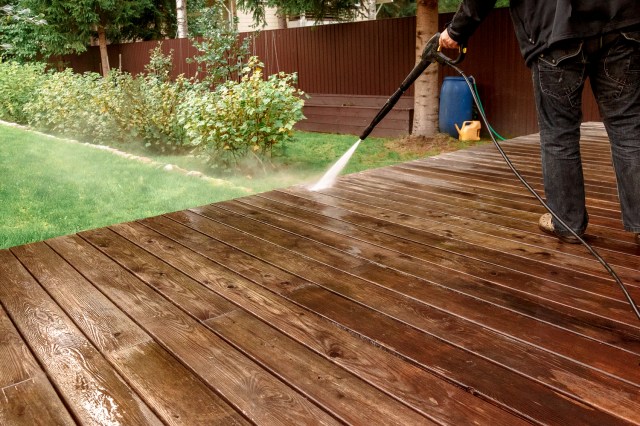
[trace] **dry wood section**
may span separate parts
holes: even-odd
[[[611,278],[582,247],[563,244],[537,230],[536,222],[543,210],[510,173],[493,147],[489,145],[344,177],[333,188],[316,193],[298,186],[0,251],[0,424],[160,424],[183,425],[242,424],[396,424],[401,425],[640,424],[640,325]],[[636,300],[640,300],[640,249],[622,228],[606,136],[600,124],[583,125],[583,152],[591,221],[587,237],[617,271]],[[541,191],[538,138],[528,135],[502,144],[531,184]]]

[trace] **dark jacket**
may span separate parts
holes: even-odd
[[[572,39],[581,39],[623,29],[640,24],[640,2],[632,0],[511,0],[510,5],[511,14],[520,48],[525,61],[529,65],[534,58],[557,42]],[[459,43],[465,43],[482,21],[494,7],[496,0],[463,0],[448,29],[449,35]]]

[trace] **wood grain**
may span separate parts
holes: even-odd
[[[18,333],[4,309],[0,308],[0,424],[9,425],[71,425],[75,424],[71,416],[27,346]]]
[[[364,288],[364,283],[357,283],[344,276],[325,281],[328,288],[380,312],[386,313],[388,318],[356,306],[349,309],[358,312],[357,317],[364,318],[372,317],[370,321],[361,321],[353,324],[376,324],[381,328],[376,331],[370,327],[365,335],[381,343],[381,335],[390,340],[388,346],[404,354],[401,344],[404,340],[395,341],[395,337],[404,334],[410,343],[422,342],[422,346],[434,346],[430,336],[436,337],[460,349],[474,348],[473,352],[485,359],[493,359],[497,364],[505,366],[512,371],[519,371],[530,377],[536,377],[543,383],[558,391],[565,392],[617,415],[621,414],[620,405],[626,405],[631,409],[623,415],[632,419],[636,408],[635,395],[638,391],[638,387],[619,383],[571,362],[563,363],[561,359],[527,346],[501,339],[498,335],[487,336],[481,329],[469,327],[463,322],[417,305],[371,286],[357,296],[358,289]],[[288,248],[293,243],[296,252],[313,258],[323,249],[310,243],[307,249],[301,239],[292,239],[272,228],[230,215],[208,207],[199,209],[219,221],[232,225],[237,228]],[[587,386],[605,386],[601,389],[609,394],[607,398],[591,398],[591,394],[571,385],[576,380],[592,384]],[[392,325],[399,314],[402,321],[428,333],[430,337]],[[297,275],[309,277],[311,271],[319,268],[314,262],[307,262],[307,266],[295,271]],[[332,295],[321,292],[317,299],[323,298],[327,307],[341,305]],[[460,336],[452,331],[464,329],[469,338],[455,341],[448,336]],[[273,262],[273,253],[277,250],[271,247],[268,254],[261,252],[260,256]],[[334,257],[331,263],[335,268],[342,269],[340,257]],[[456,358],[456,350],[447,351],[447,359],[452,360]],[[312,289],[302,289],[296,292],[295,301],[299,297]],[[295,262],[293,255],[287,261],[290,269]],[[219,204],[225,207],[238,204],[237,201]],[[519,381],[515,378],[510,378],[513,387]],[[274,220],[283,220],[281,215],[273,215]],[[482,393],[482,385],[473,386]],[[319,283],[322,277],[309,280]],[[337,289],[335,283],[341,283],[343,288]],[[504,373],[497,372],[490,375],[496,377]],[[393,334],[380,330],[396,330]],[[260,213],[254,209],[248,209],[254,214]],[[439,366],[438,370],[448,370],[443,366]],[[342,325],[346,324],[341,320],[335,320]],[[488,345],[483,350],[483,341]],[[472,375],[465,375],[468,381]],[[286,228],[293,229],[292,224]],[[624,389],[620,394],[614,393]],[[427,322],[420,324],[421,319]],[[418,355],[411,353],[412,358]]]
[[[25,340],[45,369],[48,376],[62,394],[66,404],[80,422],[88,424],[162,424],[148,407],[82,334],[73,323],[9,252],[3,250],[0,254],[0,273],[3,277],[0,287],[0,300],[7,311],[12,317]]]
[[[478,424],[516,424],[519,420],[446,382],[438,380],[423,370],[409,363],[400,363],[397,358],[384,351],[380,351],[341,329],[318,319],[313,313],[304,310],[284,298],[276,304],[267,302],[273,298],[269,290],[285,295],[312,284],[267,264],[195,231],[163,218],[151,218],[142,222],[171,239],[137,229],[131,231],[130,226],[118,225],[118,232],[143,245],[161,257],[167,258],[165,246],[173,246],[172,239],[199,252],[204,259],[192,252],[186,250],[184,256],[171,256],[169,262],[218,292],[222,292],[258,317],[316,352],[391,395],[403,401],[423,413],[444,423],[457,424],[472,422]],[[210,286],[216,282],[209,279],[201,266],[214,261],[233,266],[235,272],[253,280],[261,286]],[[194,222],[204,221],[196,216]],[[265,279],[265,271],[270,278]],[[384,364],[384,369],[376,368]]]
[[[47,242],[53,248],[106,295],[121,309],[125,311],[157,341],[179,359],[240,412],[253,422],[273,424],[309,423],[334,424],[335,420],[316,406],[269,374],[234,348],[200,324],[151,288],[77,236],[58,238]]]
[[[341,177],[333,187],[315,192],[296,186],[0,251],[0,424],[134,424],[200,425],[219,424],[465,424],[483,425],[556,424],[640,424],[640,326],[613,280],[583,247],[561,243],[537,229],[537,220],[544,210],[513,175],[491,144]],[[640,300],[640,248],[623,228],[606,134],[600,124],[584,124],[581,143],[590,218],[587,238],[624,280],[632,296]],[[539,192],[542,188],[538,135],[531,135],[500,143],[516,165]],[[322,34],[306,34],[318,41],[332,41],[336,33],[329,28]],[[323,56],[344,55],[324,49]]]
[[[67,263],[42,242],[14,249],[14,253],[61,307],[129,384],[161,418],[164,423],[174,425],[243,424],[245,420],[176,359],[163,349],[146,333]]]

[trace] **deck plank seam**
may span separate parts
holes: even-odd
[[[528,418],[527,416],[522,413],[479,392],[472,392],[473,388],[442,375],[434,369],[426,368],[422,365],[404,357],[376,341],[355,331],[348,327],[308,308],[295,300],[284,295],[274,294],[283,298],[289,302],[306,311],[321,318],[337,328],[362,341],[370,345],[385,351],[394,357],[409,363],[427,372],[437,378],[453,385],[460,389],[477,397],[505,411],[518,416]],[[394,398],[397,399],[395,395],[389,393],[383,389],[363,378],[363,380]],[[252,254],[246,252],[240,248],[232,246],[231,247],[248,255],[255,258]],[[279,269],[283,269],[276,265],[261,259],[257,259],[266,263]],[[315,352],[315,350],[302,343],[295,339],[297,341]],[[202,234],[208,237],[215,239],[215,237],[207,234]],[[219,263],[214,260],[205,255],[209,259],[215,263]],[[326,357],[326,354],[317,352],[320,355]],[[399,400],[401,403],[406,404],[404,400]],[[197,232],[202,233],[196,229],[190,228]],[[263,287],[259,282],[255,284]],[[329,361],[336,362],[329,357]],[[289,335],[286,332],[282,331],[285,335]],[[228,244],[222,240],[222,244]],[[272,292],[269,288],[265,290]],[[314,282],[313,286],[318,286]],[[202,216],[208,219],[206,216]],[[288,273],[292,272],[284,271]]]
[[[564,394],[568,397],[576,400],[586,404],[597,410],[597,407],[588,402],[582,400],[577,396],[560,389],[555,389],[551,386],[545,383],[541,383],[541,385],[546,386],[559,392]],[[408,362],[416,362],[412,358],[408,357],[404,359]],[[516,370],[510,370],[517,374],[521,374],[523,373]],[[424,368],[430,368],[423,364],[419,364]],[[337,322],[329,317],[325,317],[329,320]],[[466,348],[461,347],[462,350],[467,351]],[[404,354],[399,353],[400,356],[405,357]],[[536,381],[538,380],[532,377],[528,377]],[[370,337],[362,335],[365,339]],[[452,344],[452,343],[444,341],[448,344]],[[438,339],[440,339],[437,336],[433,336]],[[395,350],[392,348],[386,348],[388,349]],[[218,205],[217,206],[219,208],[223,208]],[[244,232],[244,231],[238,229],[239,231]],[[493,362],[493,359],[488,361]],[[357,332],[356,329],[352,331]],[[500,366],[497,362],[496,365]],[[209,218],[215,220],[215,218]],[[508,368],[503,366],[501,367]]]
[[[442,310],[435,306],[429,304],[421,300],[417,299],[375,282],[368,280],[367,281],[386,290],[397,294],[400,296],[405,297],[418,303],[425,304],[439,310]],[[597,369],[596,370],[615,378],[629,383],[630,385],[638,386],[638,384],[627,380],[623,378],[601,370]],[[471,321],[465,318],[460,317],[456,314],[446,311],[442,311],[449,314],[460,318],[464,320]],[[582,365],[587,365],[571,358],[567,357],[567,359],[578,363]],[[350,256],[359,257],[350,253],[342,252],[347,256],[352,255]],[[355,299],[348,298],[350,300],[358,304],[362,304]],[[544,350],[555,354],[559,356],[564,357],[563,355],[555,353],[551,351],[544,349]],[[364,279],[364,278],[354,275],[355,278],[360,279]],[[324,264],[330,268],[335,268],[334,266]],[[335,293],[335,291],[327,288],[328,291]],[[493,330],[492,328],[483,325],[483,327]],[[421,277],[415,276],[417,279],[423,280]],[[385,267],[393,269],[395,268],[388,266],[385,265]],[[522,341],[522,343],[529,344],[531,343]],[[342,270],[343,272],[348,273],[348,271]],[[299,238],[305,238],[307,237],[301,236]],[[311,259],[317,262],[319,260]],[[412,327],[414,327],[410,324],[406,324]],[[485,302],[484,300],[478,299],[483,302]],[[257,206],[251,206],[255,208]],[[366,261],[368,259],[363,259]],[[317,283],[315,284],[322,285]],[[514,338],[509,336],[507,337]],[[378,311],[382,313],[384,312]]]
[[[121,235],[121,237],[126,239],[165,263],[170,267],[199,283],[205,288],[234,304],[239,309],[295,341],[317,355],[322,357],[343,370],[348,374],[358,378],[364,382],[377,389],[393,399],[422,415],[434,421],[439,422],[427,413],[409,404],[397,396],[380,387],[376,384],[360,376],[351,370],[338,363],[331,357],[315,349],[300,341],[288,333],[275,327],[271,324],[243,306],[207,285],[203,283],[198,279],[183,271],[179,270],[162,258],[140,246],[136,242]],[[281,294],[276,293],[256,282],[249,277],[244,276],[241,272],[235,271],[202,253],[194,252],[250,282],[265,289],[276,297],[284,299],[310,314],[326,320],[323,316],[309,309],[303,305]],[[342,325],[328,319],[329,323],[357,338],[375,346],[386,349],[380,345]],[[321,402],[311,398],[307,393],[292,384],[278,373],[267,366],[262,367],[269,371],[281,380],[286,384],[292,387],[322,406]],[[190,247],[186,246],[170,237],[165,235],[165,237],[182,246],[186,249],[193,251]],[[212,319],[203,320],[197,320],[217,334],[219,333],[211,328],[206,322]],[[163,234],[153,228],[149,228],[145,223],[137,222],[153,231]],[[233,247],[249,256],[254,257],[254,256],[240,249]],[[298,291],[302,288],[294,288],[291,293]],[[279,269],[282,269],[268,262],[264,262]],[[218,318],[231,314],[231,312],[219,316]],[[244,353],[244,350],[238,346],[237,349]],[[309,285],[317,286],[317,284],[309,282]],[[254,359],[250,354],[246,354],[249,358]],[[229,344],[236,346],[231,340]],[[201,234],[211,238],[208,234]],[[226,338],[220,335],[225,341]],[[393,351],[392,355],[397,356]],[[194,229],[195,233],[199,231]]]

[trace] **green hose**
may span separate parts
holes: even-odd
[[[477,86],[475,83],[475,80],[471,80],[473,81],[473,85],[477,100],[478,100],[478,105],[477,105],[483,115],[485,114],[485,112],[481,103],[478,91]],[[489,125],[489,130],[495,137],[501,141],[505,141],[506,139],[500,135]]]

